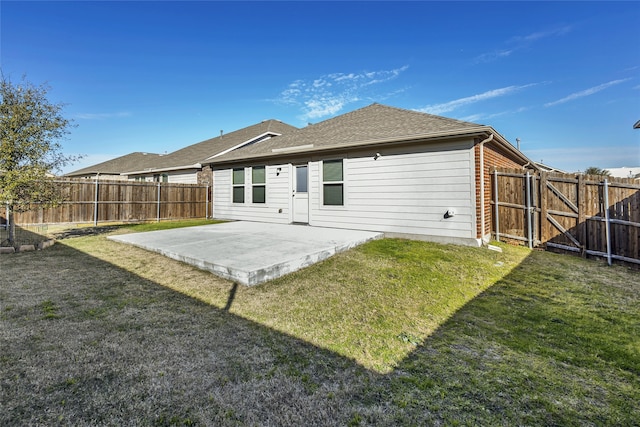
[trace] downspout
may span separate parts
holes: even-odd
[[[484,144],[493,140],[495,135],[492,132],[487,138],[479,143],[480,171],[480,193],[481,215],[481,242],[484,243],[484,235],[486,219],[485,218],[485,179],[484,174],[485,170],[484,163]]]

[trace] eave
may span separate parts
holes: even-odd
[[[404,136],[400,138],[394,137],[376,139],[364,140],[336,145],[315,147],[313,144],[302,145],[297,150],[295,146],[289,147],[274,148],[271,153],[263,153],[245,156],[241,158],[216,161],[204,161],[203,164],[211,164],[217,166],[221,165],[254,162],[260,160],[270,160],[276,158],[285,158],[303,155],[308,155],[325,153],[330,152],[340,152],[352,149],[375,148],[382,146],[409,144],[421,141],[428,142],[444,141],[464,137],[485,137],[493,133],[497,141],[508,150],[524,162],[533,164],[533,162],[525,156],[492,128],[488,126],[478,126],[454,131],[448,131],[434,132]]]

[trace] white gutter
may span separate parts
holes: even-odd
[[[366,140],[350,143],[342,143],[337,145],[314,147],[299,151],[305,153],[315,153],[356,148],[373,147],[377,145],[398,144],[404,144],[422,140],[441,139],[456,139],[460,137],[483,135],[490,131],[487,126],[477,126],[452,133],[452,131],[445,131],[433,132],[424,134],[408,135],[400,137],[391,137],[376,139]],[[221,165],[229,163],[234,163],[250,161],[269,158],[282,154],[288,154],[285,147],[277,148],[269,153],[265,153],[255,154],[233,159],[219,161],[210,163]],[[294,154],[298,151],[297,149],[290,154]],[[299,145],[294,148],[299,148]]]
[[[485,179],[484,174],[485,170],[484,159],[484,144],[493,140],[495,135],[492,132],[487,138],[480,142],[479,146],[480,165],[480,194],[481,216],[481,240],[484,241],[485,225]]]
[[[183,170],[194,169],[198,169],[203,166],[199,163],[191,165],[178,166],[162,168],[151,168],[143,170],[137,171],[128,171],[120,173],[120,175],[131,175],[146,174],[160,172],[176,171]]]
[[[310,149],[314,147],[314,144],[306,144],[308,145],[303,145],[297,146],[278,148],[274,148],[272,149],[272,153],[281,153],[298,151]]]

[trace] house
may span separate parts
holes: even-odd
[[[406,237],[433,241],[477,245],[489,239],[492,210],[490,169],[494,166],[516,168],[535,167],[532,162],[491,127],[377,104],[372,105],[271,139],[260,141],[204,161],[212,170],[215,218],[280,223],[299,223],[311,226],[380,231],[391,237]]]
[[[156,154],[135,152],[95,165],[65,174],[66,177],[80,178],[93,178],[117,180],[151,181],[179,183],[202,183],[211,176],[210,171],[203,171],[202,161],[206,159],[210,160],[235,149],[269,139],[297,129],[292,126],[277,120],[266,120],[242,129],[197,143],[168,154]]]
[[[204,183],[211,175],[209,170],[203,170],[203,163],[231,151],[272,138],[297,129],[292,126],[277,120],[266,120],[230,133],[221,135],[183,148],[158,158],[151,166],[145,165],[135,166],[124,172],[130,179],[142,181],[157,181],[177,183]]]
[[[640,174],[640,166],[636,167],[629,167],[609,168],[605,168],[605,170],[609,171],[611,177],[626,178],[632,178],[637,179]]]
[[[64,175],[66,177],[87,179],[124,180],[129,178],[122,173],[133,168],[149,167],[160,159],[162,155],[142,152],[135,152],[94,165],[71,172]]]

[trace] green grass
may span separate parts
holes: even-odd
[[[2,263],[3,277],[12,277],[0,286],[0,383],[3,399],[0,424],[116,425],[120,423],[156,425],[638,425],[640,389],[640,305],[637,270],[501,244],[504,252],[393,239],[375,241],[298,272],[257,287],[235,287],[232,283],[164,257],[107,240],[103,234],[64,240],[46,251],[11,255],[11,263]]]

